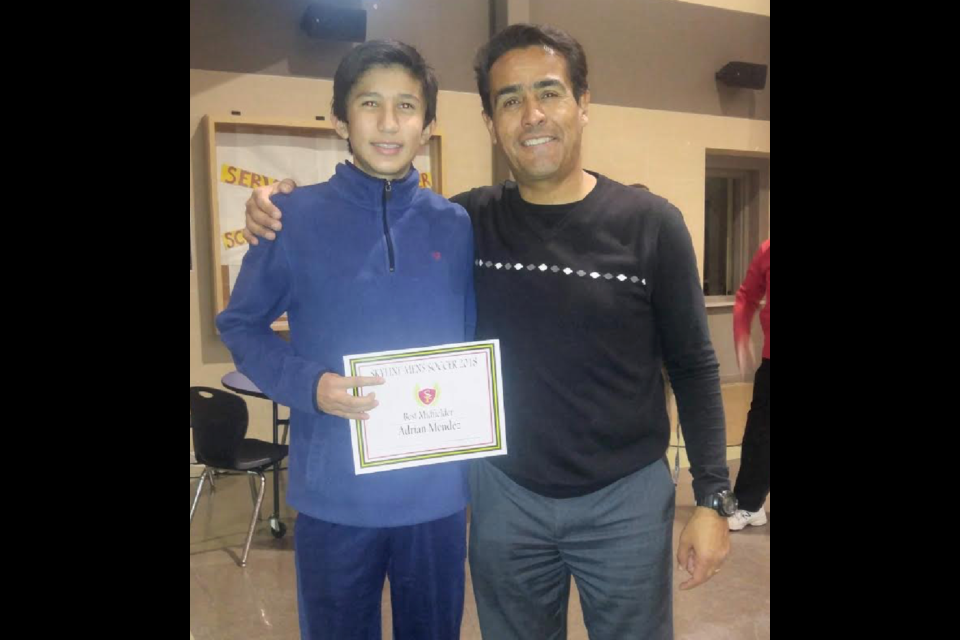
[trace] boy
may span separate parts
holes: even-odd
[[[301,638],[380,639],[380,605],[384,576],[390,577],[394,635],[399,640],[458,639],[464,598],[465,510],[468,499],[465,463],[447,463],[362,475],[354,474],[348,419],[365,419],[376,404],[374,393],[354,399],[346,390],[383,382],[378,378],[345,378],[339,375],[343,355],[473,340],[475,317],[472,265],[473,247],[471,225],[465,210],[432,191],[419,188],[419,174],[411,164],[420,146],[428,141],[435,125],[437,81],[415,48],[392,41],[371,41],[354,48],[341,62],[335,74],[332,121],[339,136],[347,140],[354,163],[340,163],[332,179],[275,199],[284,209],[287,232],[278,242],[252,246],[245,258],[227,309],[217,317],[217,326],[239,369],[271,398],[292,408],[288,501],[297,511],[295,547]],[[290,343],[273,334],[269,324],[286,310],[290,320]]]

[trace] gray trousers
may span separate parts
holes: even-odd
[[[673,636],[672,593],[672,534],[676,492],[667,466],[660,460],[596,492],[577,498],[553,499],[525,490],[485,460],[476,460],[471,471],[472,510],[469,541],[469,560],[481,631],[485,640],[565,640],[567,633],[567,614],[571,576],[575,577],[590,640],[671,640]]]

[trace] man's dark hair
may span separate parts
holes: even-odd
[[[565,58],[575,100],[578,102],[588,89],[586,55],[580,43],[569,34],[561,29],[547,25],[515,24],[503,29],[478,51],[474,60],[474,68],[478,89],[482,102],[484,111],[488,116],[492,116],[489,76],[491,68],[499,58],[510,51],[535,46],[548,47]]]

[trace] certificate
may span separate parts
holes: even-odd
[[[368,412],[371,419],[350,421],[355,474],[359,474],[507,454],[503,405],[499,340],[440,345],[432,347],[343,356],[345,376],[382,376],[386,382],[382,385],[352,390],[355,396],[375,391],[379,405]]]

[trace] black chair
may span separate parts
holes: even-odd
[[[245,566],[255,527],[259,516],[265,489],[265,470],[288,456],[289,446],[245,438],[249,420],[246,402],[238,396],[222,390],[208,387],[190,387],[191,426],[194,433],[194,450],[197,462],[205,466],[191,508],[191,523],[206,479],[215,473],[232,472],[245,473],[259,478],[260,484],[240,565]]]

